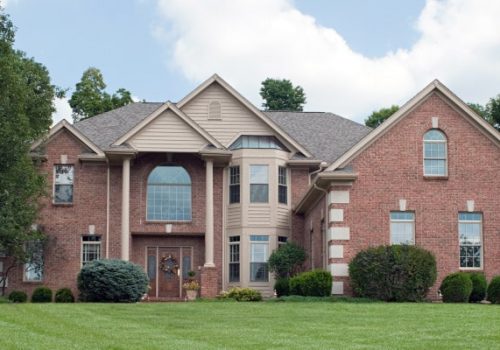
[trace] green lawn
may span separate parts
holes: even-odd
[[[195,303],[123,304],[0,304],[0,349],[219,349],[463,349],[500,349],[500,307],[492,305],[450,304],[406,304],[323,302],[270,302],[250,303],[224,302],[199,302]]]

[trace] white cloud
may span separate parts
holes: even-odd
[[[199,82],[217,72],[259,107],[262,102],[258,94],[261,81],[268,77],[286,78],[304,87],[308,100],[305,110],[322,110],[334,112],[361,120],[374,109],[405,101],[436,77],[467,101],[483,102],[500,92],[500,31],[497,24],[500,17],[500,0],[428,0],[415,25],[421,37],[409,50],[401,49],[376,59],[366,57],[354,51],[334,29],[318,25],[314,18],[298,11],[291,0],[217,0],[207,1],[185,0],[158,0],[158,8],[166,21],[164,29],[169,35],[158,35],[163,32],[156,27],[156,37],[171,48],[170,64],[174,64],[190,81]]]
[[[54,101],[54,105],[56,109],[56,111],[53,115],[53,124],[51,125],[54,125],[61,121],[61,120],[65,119],[69,122],[72,123],[72,110],[66,98],[55,98]]]

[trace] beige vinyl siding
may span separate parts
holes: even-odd
[[[182,111],[191,118],[226,147],[232,142],[239,133],[269,135],[274,133],[270,128],[249,110],[226,91],[218,83],[213,83],[196,97],[186,105],[182,107]],[[209,104],[213,101],[218,101],[221,105],[221,119],[208,119],[209,108]]]
[[[131,139],[130,144],[138,150],[159,151],[197,152],[209,143],[206,140],[181,119],[171,111],[168,110],[156,118],[139,132]]]
[[[289,228],[290,226],[290,209],[287,207],[279,205],[278,207],[277,205],[277,213],[276,220],[277,226],[285,228]]]
[[[269,205],[255,206],[250,205],[248,208],[248,220],[247,224],[255,226],[267,225],[271,225],[271,208]]]
[[[228,206],[227,215],[227,226],[230,227],[236,227],[241,226],[241,206],[237,205],[230,205]]]

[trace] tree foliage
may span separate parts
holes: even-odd
[[[306,97],[302,87],[300,86],[294,86],[290,80],[282,79],[274,79],[268,78],[262,82],[260,94],[264,101],[263,106],[265,110],[280,110],[301,111],[303,110],[303,106],[306,102]]]
[[[53,100],[56,94],[56,89],[51,83],[47,69],[32,58],[26,57],[25,53],[14,49],[15,29],[8,15],[0,9],[0,151],[2,158],[0,165],[0,248],[9,258],[9,264],[4,267],[4,273],[0,281],[3,295],[4,289],[4,282],[11,270],[16,266],[29,260],[31,252],[25,249],[25,243],[43,238],[41,233],[32,229],[32,224],[36,222],[38,207],[38,199],[43,193],[45,185],[45,178],[38,174],[32,161],[29,156],[30,146],[35,140],[47,133],[52,121],[51,116],[54,111]]]
[[[288,242],[272,253],[269,258],[268,262],[270,271],[276,274],[276,278],[288,278],[292,277],[297,274],[300,270],[306,258],[306,254],[303,248],[291,242]]]
[[[477,114],[483,118],[489,123],[496,129],[500,131],[500,94],[495,97],[490,98],[488,102],[485,106],[477,103],[467,103],[470,108],[474,110]]]
[[[80,121],[125,105],[133,102],[131,94],[129,91],[123,88],[118,89],[112,96],[105,91],[106,85],[103,76],[100,70],[94,67],[89,67],[83,74],[80,82],[76,84],[76,88],[69,101],[69,103],[72,109],[74,122]]]
[[[369,127],[374,128],[378,127],[383,122],[399,110],[399,106],[395,105],[390,106],[392,107],[387,108],[383,108],[377,111],[373,111],[372,114],[365,119],[365,125]]]

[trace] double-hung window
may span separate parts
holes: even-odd
[[[229,282],[240,282],[240,236],[230,236],[229,239]]]
[[[101,236],[82,236],[82,266],[84,266],[88,263],[92,261],[101,259]]]
[[[31,282],[39,282],[43,280],[43,269],[44,265],[43,254],[43,243],[38,240],[30,241],[25,244],[25,249],[28,257],[29,257],[28,261],[24,265],[24,281]]]
[[[287,182],[287,169],[284,167],[279,166],[281,167],[278,167],[278,199],[279,203],[283,204],[287,204],[287,193],[288,189]]]
[[[445,134],[436,129],[432,129],[425,133],[423,143],[424,141],[424,176],[447,176],[447,140]]]
[[[482,268],[482,214],[478,213],[460,212],[458,219],[458,224],[460,251],[460,268]]]
[[[269,193],[268,165],[250,165],[250,203],[268,203]]]
[[[74,165],[59,164],[54,166],[54,191],[53,200],[55,204],[69,204],[73,203],[73,195],[74,173]]]
[[[269,255],[269,236],[265,235],[250,235],[250,282],[268,282],[269,277],[267,260]]]
[[[288,241],[288,237],[284,236],[278,236],[278,249],[282,246],[286,244]]]
[[[229,190],[229,200],[230,204],[236,203],[240,203],[240,167],[238,166],[233,166],[229,168],[230,187]]]
[[[391,244],[402,244],[411,245],[415,244],[414,232],[415,228],[415,214],[412,212],[390,212],[390,218]]]

